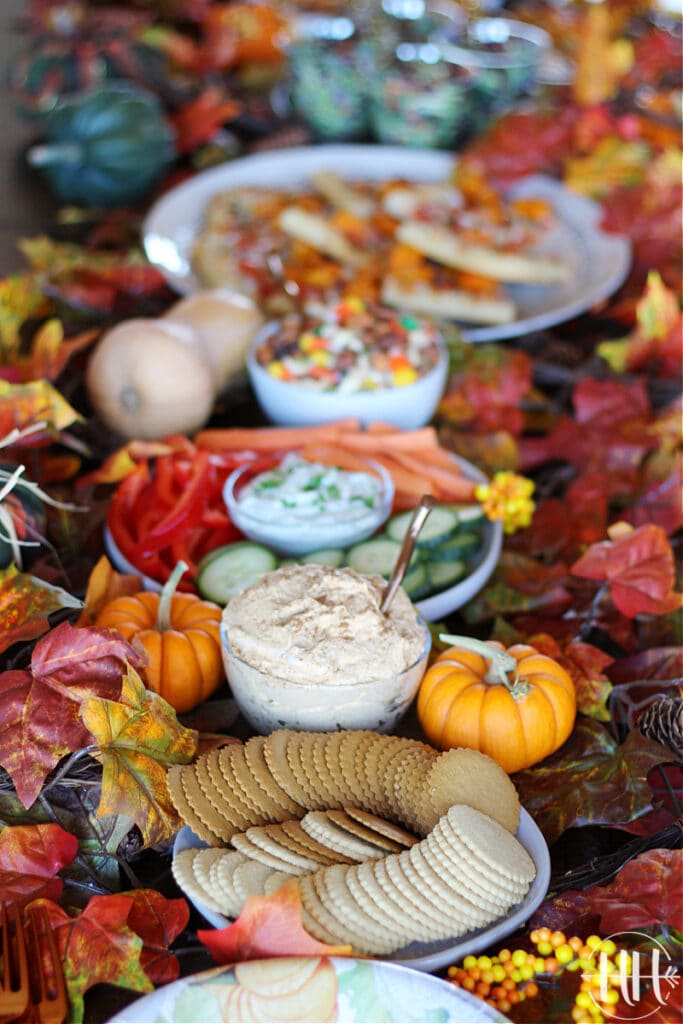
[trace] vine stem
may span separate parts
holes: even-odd
[[[506,651],[498,649],[489,642],[466,636],[446,634],[439,634],[439,639],[455,647],[459,647],[480,655],[485,659],[487,666],[483,681],[491,685],[504,685],[509,689],[512,696],[516,698],[524,696],[530,691],[530,684],[519,677],[517,660]]]
[[[162,589],[159,602],[157,613],[156,629],[162,633],[171,629],[171,611],[172,601],[181,578],[188,568],[188,564],[180,559],[175,566],[171,574]]]

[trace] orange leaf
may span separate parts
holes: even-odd
[[[142,590],[142,582],[139,576],[122,574],[113,569],[107,557],[103,555],[94,567],[88,581],[84,608],[76,624],[78,627],[93,626],[101,609],[111,601],[120,596],[130,596]]]
[[[280,956],[352,956],[352,946],[334,947],[318,942],[304,930],[301,920],[301,897],[297,882],[286,882],[272,897],[255,897],[248,900],[236,921],[228,927],[220,930],[201,930],[197,932],[198,938],[210,951],[217,963],[224,964],[260,958]]]

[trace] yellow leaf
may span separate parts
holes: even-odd
[[[83,722],[100,746],[95,755],[103,765],[101,797],[97,813],[101,817],[111,814],[127,816],[141,830],[145,848],[171,836],[183,825],[170,799],[166,782],[166,769],[170,764],[189,763],[196,755],[198,735],[194,730],[187,729],[179,723],[175,712],[163,698],[147,690],[137,672],[130,667],[123,681],[120,701],[114,701],[93,697],[83,703],[80,712]]]

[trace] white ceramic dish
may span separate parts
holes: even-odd
[[[484,928],[468,933],[457,940],[426,944],[416,942],[385,959],[392,962],[421,971],[433,971],[455,962],[472,953],[476,953],[493,945],[514,932],[526,922],[545,898],[550,878],[550,856],[544,837],[529,814],[522,808],[517,837],[534,861],[537,874],[524,900],[510,911],[505,917]],[[174,846],[174,854],[185,848],[206,845],[185,825],[177,835]],[[230,920],[192,900],[197,909],[213,927],[218,929],[228,927]]]
[[[358,514],[352,519],[339,514],[334,522],[332,513],[320,524],[313,513],[304,518],[286,519],[279,504],[279,522],[269,508],[267,518],[260,519],[243,507],[238,497],[240,484],[245,482],[250,469],[248,464],[235,469],[226,480],[223,490],[223,498],[232,522],[249,539],[270,547],[280,554],[296,557],[327,548],[345,548],[370,537],[385,523],[391,513],[395,489],[391,476],[381,464],[367,460],[367,471],[380,481],[381,490],[378,496],[376,506],[370,509],[357,505],[352,507]]]
[[[330,168],[348,179],[374,180],[397,177],[418,182],[442,181],[453,172],[455,157],[443,152],[398,147],[363,145],[330,145],[305,147],[253,155],[204,171],[168,192],[151,207],[143,226],[143,243],[147,257],[163,273],[170,286],[187,295],[203,287],[192,272],[190,256],[206,205],[212,196],[228,188],[244,186],[307,187],[311,172]],[[517,182],[510,191],[512,196],[537,196],[552,201],[559,222],[545,241],[543,251],[568,263],[572,271],[568,281],[558,286],[510,286],[507,291],[517,304],[519,318],[511,324],[479,327],[465,326],[461,332],[468,341],[478,342],[515,337],[571,319],[606,299],[624,281],[630,265],[630,244],[624,236],[604,233],[599,226],[601,210],[598,204],[569,192],[558,182],[545,176],[533,176]]]
[[[494,571],[501,553],[503,540],[503,531],[501,522],[489,522],[483,528],[484,541],[479,555],[469,575],[453,586],[415,603],[417,610],[428,621],[437,621],[446,617],[473,598],[486,583]],[[119,571],[140,575],[139,571],[120,553],[106,525],[104,535],[106,551],[112,563]],[[452,458],[460,465],[465,476],[478,482],[486,482],[486,477],[476,466],[453,453]],[[159,592],[162,586],[156,581],[146,576],[142,576],[143,588]]]
[[[222,1021],[318,1022],[323,1019],[341,1024],[374,1024],[378,1021],[417,1024],[428,1020],[454,1024],[503,1024],[509,1019],[483,1001],[442,979],[385,962],[333,957],[327,958],[276,958],[228,967],[219,967],[172,982],[135,1001],[110,1020],[108,1024],[150,1024],[153,1020],[179,1024],[203,1024]]]
[[[445,390],[448,372],[448,351],[443,348],[437,365],[413,383],[400,387],[354,392],[320,391],[300,383],[283,381],[272,376],[256,361],[255,352],[265,337],[261,332],[253,341],[247,354],[247,369],[250,381],[261,409],[273,423],[284,426],[304,426],[337,421],[349,417],[358,418],[363,426],[378,420],[405,430],[417,429],[429,423]],[[274,327],[270,325],[263,331],[272,331]]]
[[[381,679],[348,684],[324,685],[302,684],[255,668],[236,655],[229,643],[224,621],[220,628],[222,656],[231,692],[242,714],[257,732],[265,734],[280,728],[311,731],[324,731],[346,729],[366,729],[383,733],[389,732],[403,716],[414,699],[426,670],[431,646],[431,633],[422,618],[419,623],[424,631],[424,646],[418,659],[403,671]]]

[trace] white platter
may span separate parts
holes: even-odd
[[[483,544],[470,573],[455,585],[415,603],[417,609],[424,618],[431,622],[445,618],[473,598],[486,583],[492,574],[497,564],[501,553],[503,540],[503,530],[501,522],[489,522],[482,528]],[[143,589],[160,592],[162,585],[152,578],[140,573],[123,555],[119,550],[106,524],[104,530],[104,541],[107,554],[112,564],[118,571],[141,576]],[[452,453],[452,457],[462,469],[463,475],[478,482],[484,482],[488,479],[478,468],[468,461]]]
[[[172,287],[184,295],[203,287],[191,269],[190,255],[206,205],[213,195],[231,187],[252,186],[307,188],[311,172],[329,168],[352,180],[374,180],[397,177],[419,182],[441,181],[451,174],[456,158],[443,152],[386,146],[358,145],[325,145],[297,148],[252,155],[202,172],[163,195],[150,209],[143,226],[143,245],[149,261],[158,267]],[[479,342],[515,337],[563,322],[602,302],[619,287],[627,275],[631,260],[630,244],[624,236],[604,233],[599,226],[601,210],[598,204],[569,192],[562,184],[545,176],[534,176],[518,181],[510,191],[511,196],[536,196],[551,201],[557,214],[557,225],[545,240],[541,252],[561,259],[571,267],[569,281],[557,286],[510,286],[505,290],[516,303],[520,317],[513,323],[493,326],[464,326],[461,331],[466,341]]]
[[[108,1024],[149,1024],[154,1021],[202,1024],[207,1022],[264,1020],[278,1022],[334,1020],[338,1024],[375,1024],[379,1021],[418,1024],[425,1021],[440,1021],[455,1024],[503,1024],[510,1019],[476,997],[444,980],[384,962],[332,957],[328,958],[277,958],[229,967],[216,968],[173,982],[137,1000],[110,1020]],[[302,978],[306,980],[297,988],[292,987]]]
[[[433,971],[460,960],[464,957],[490,947],[506,936],[514,932],[526,922],[544,899],[550,879],[550,856],[544,837],[529,814],[522,808],[517,837],[534,861],[536,868],[536,876],[524,900],[510,911],[505,917],[484,928],[468,933],[456,940],[428,944],[414,943],[385,959],[393,963],[423,971]],[[201,847],[205,845],[188,826],[184,826],[177,835],[174,846],[174,854],[190,847]],[[188,895],[188,899],[213,927],[220,929],[231,925],[230,920],[194,901]]]

